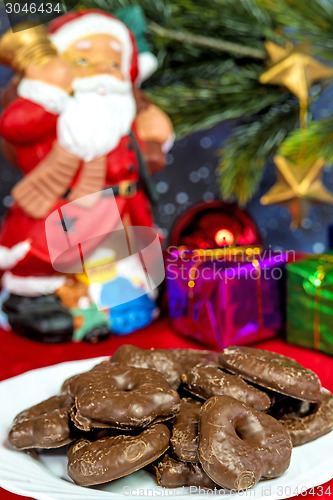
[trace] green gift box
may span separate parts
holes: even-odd
[[[333,354],[333,255],[325,255],[327,254],[287,264],[287,340],[291,343],[319,350],[329,354]]]

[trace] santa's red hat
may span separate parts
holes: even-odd
[[[134,83],[137,79],[138,75],[138,53],[135,39],[132,33],[125,24],[116,17],[106,12],[90,9],[92,10],[70,12],[61,16],[50,23],[48,27],[49,37],[52,42],[60,54],[76,41],[89,35],[102,33],[111,35],[118,39],[122,47],[122,69],[125,77]]]

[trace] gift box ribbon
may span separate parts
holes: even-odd
[[[322,254],[319,259],[319,264],[314,273],[307,277],[307,278],[303,283],[303,287],[306,293],[314,296],[314,350],[320,350],[321,334],[321,312],[322,298],[324,298],[333,301],[333,292],[323,289],[324,282],[328,272],[333,269],[333,256],[326,254]]]

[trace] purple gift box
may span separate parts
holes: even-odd
[[[169,311],[173,327],[179,332],[190,338],[195,340],[208,347],[221,349],[229,345],[246,345],[272,338],[279,334],[283,326],[284,308],[285,264],[290,257],[287,252],[275,252],[258,249],[256,253],[247,248],[240,258],[238,254],[225,257],[225,253],[196,251],[186,250],[187,251],[171,250],[165,261]]]

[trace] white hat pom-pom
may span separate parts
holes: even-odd
[[[150,52],[144,52],[139,54],[139,75],[138,79],[140,83],[146,80],[157,70],[158,66],[158,62],[156,57]]]
[[[10,269],[15,266],[18,262],[24,258],[31,248],[31,244],[29,240],[26,240],[15,245],[11,248],[3,247],[5,246],[0,246],[0,270],[5,270]]]

